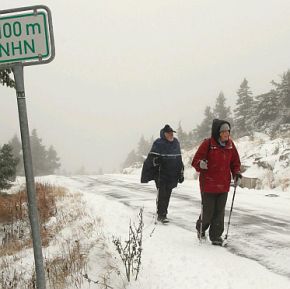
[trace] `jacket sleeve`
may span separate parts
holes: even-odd
[[[241,165],[240,158],[237,150],[233,142],[232,141],[233,151],[231,162],[231,170],[233,177],[234,178],[237,173],[240,173]]]
[[[197,172],[200,172],[201,170],[199,164],[201,160],[207,159],[207,156],[209,151],[210,139],[205,139],[201,144],[195,154],[192,161],[192,166],[195,168]]]

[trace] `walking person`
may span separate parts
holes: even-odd
[[[205,139],[201,144],[196,152],[192,161],[192,166],[200,173],[199,178],[201,195],[202,211],[196,223],[197,234],[199,239],[205,238],[205,232],[209,227],[209,237],[213,245],[218,245],[222,246],[223,242],[222,236],[224,229],[224,223],[225,207],[229,190],[230,189],[231,175],[232,174],[235,184],[235,185],[239,185],[242,177],[240,170],[240,160],[239,155],[234,143],[230,137],[230,132],[231,128],[230,123],[224,120],[214,119],[212,125],[212,129],[211,138]]]
[[[178,182],[182,183],[184,179],[183,172],[184,168],[181,153],[179,141],[174,136],[175,131],[167,124],[160,130],[160,138],[155,140],[149,153],[143,165],[141,176],[141,183],[146,183],[154,179],[158,193],[156,202],[157,208],[157,220],[163,223],[168,223],[169,221],[167,217],[170,198],[173,188],[177,187]]]

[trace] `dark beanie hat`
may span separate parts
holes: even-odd
[[[170,126],[171,125],[166,124],[163,129],[163,131],[167,133],[172,132],[176,133],[177,132],[173,130]]]

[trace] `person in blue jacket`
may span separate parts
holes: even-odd
[[[157,200],[157,220],[163,223],[167,223],[168,221],[167,216],[169,203],[172,189],[176,187],[178,183],[182,183],[184,179],[183,173],[184,169],[179,141],[174,136],[175,131],[167,124],[160,130],[160,138],[155,140],[149,153],[143,165],[141,177],[141,183],[146,183],[154,179],[158,191]]]

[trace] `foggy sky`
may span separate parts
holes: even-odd
[[[290,68],[290,0],[246,0],[241,1],[223,0],[150,0],[44,1],[39,2],[33,1],[2,0],[0,9],[4,9],[41,4],[47,5],[52,12],[56,50],[56,58],[51,64],[34,66],[24,68],[28,113],[30,130],[36,128],[45,145],[54,145],[66,170],[73,171],[83,166],[89,171],[97,171],[101,167],[106,171],[117,169],[130,150],[134,148],[142,134],[148,139],[152,136],[158,137],[160,128],[169,122],[176,129],[180,120],[185,130],[193,129],[202,119],[205,105],[213,105],[221,89],[232,108],[237,100],[236,92],[245,76],[254,94],[266,92],[271,88],[270,80],[279,80],[279,75]],[[19,136],[18,116],[15,91],[0,86],[0,145],[8,141],[16,132]]]

